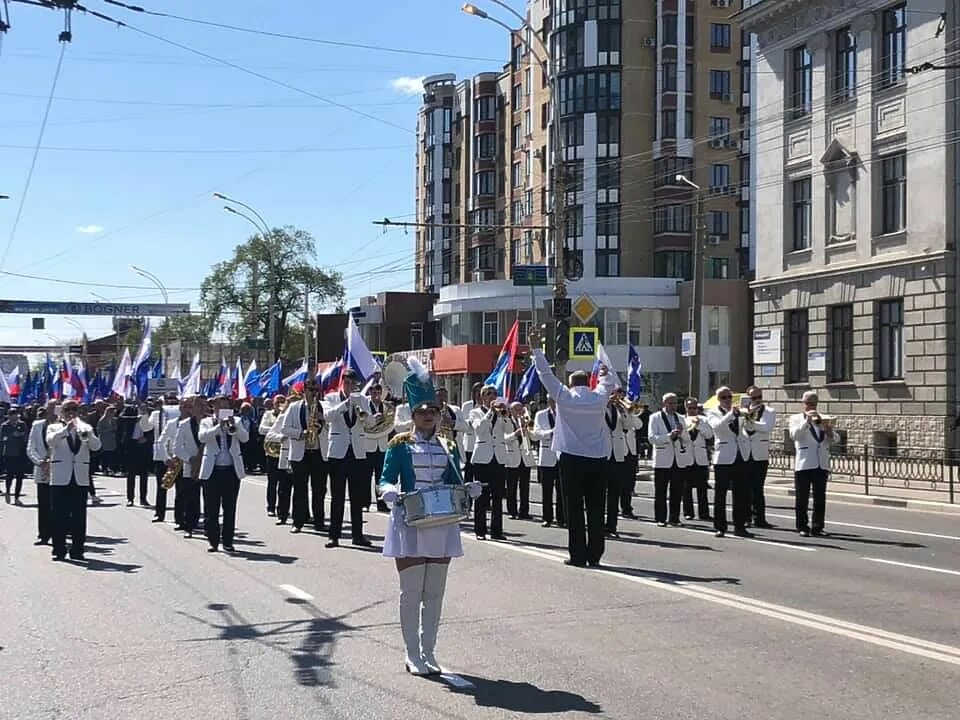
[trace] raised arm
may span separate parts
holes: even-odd
[[[532,352],[533,362],[539,377],[547,393],[556,400],[559,401],[560,397],[564,394],[566,388],[553,372],[543,352],[540,348],[534,348]]]

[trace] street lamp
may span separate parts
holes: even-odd
[[[149,280],[155,284],[160,291],[165,304],[169,304],[169,296],[166,288],[156,275],[135,265],[130,265],[130,269],[137,274]]]
[[[5,200],[10,199],[10,196],[2,194],[0,194],[0,200]]]
[[[539,39],[544,55],[539,54],[525,36],[472,3],[466,3],[461,7],[464,13],[492,22],[508,30],[511,36],[515,35],[539,63],[547,75],[551,117],[550,140],[550,183],[552,187],[552,206],[549,210],[549,233],[553,243],[553,257],[554,277],[552,314],[556,322],[555,371],[561,378],[565,373],[565,366],[568,358],[567,337],[569,332],[570,304],[566,287],[564,233],[564,210],[565,192],[563,179],[561,175],[562,155],[560,144],[559,80],[557,69],[549,47],[543,41],[525,18],[501,0],[487,0],[507,10],[519,20],[523,29]]]
[[[682,174],[678,174],[674,177],[676,182],[687,186],[696,192],[696,220],[692,233],[692,281],[691,316],[688,325],[693,334],[694,339],[693,348],[694,353],[688,357],[689,387],[689,393],[699,398],[701,366],[700,360],[702,349],[701,333],[702,315],[702,272],[700,265],[702,250],[702,233],[705,228],[703,188]]]

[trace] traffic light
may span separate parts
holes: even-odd
[[[568,320],[561,319],[556,321],[556,344],[555,361],[558,363],[565,363],[569,358],[568,346],[569,344],[569,333],[570,325]]]

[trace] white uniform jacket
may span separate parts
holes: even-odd
[[[367,420],[365,430],[365,453],[385,452],[393,429],[392,427],[373,433],[368,430],[375,425],[374,416],[378,414],[384,415],[386,409],[383,402],[375,403],[369,400],[369,406],[370,414]]]
[[[309,410],[306,405],[306,401],[301,399],[288,403],[283,412],[271,428],[271,432],[282,436],[281,456],[277,466],[283,469],[288,469],[291,462],[299,462],[303,460],[305,448],[304,433],[309,422]],[[326,439],[327,426],[325,422],[318,438],[319,449],[324,460],[326,459],[327,444]],[[318,400],[319,418],[324,419],[327,411],[323,403]]]
[[[743,459],[748,459],[750,451],[750,440],[744,431],[745,413],[741,413],[739,417],[735,417],[732,409],[728,412],[724,412],[721,407],[709,410],[707,417],[709,423],[714,432],[715,441],[714,452],[714,465],[730,465],[736,462],[738,450]]]
[[[628,412],[624,426],[625,439],[627,447],[627,454],[631,456],[637,456],[637,431],[640,427],[640,418],[635,414]]]
[[[278,416],[274,410],[266,410],[262,416],[258,428],[258,434],[265,439],[270,430],[278,418]]]
[[[537,463],[539,467],[556,467],[559,457],[552,447],[554,430],[556,422],[555,413],[548,408],[537,412],[534,419],[533,435],[539,442],[539,449]]]
[[[180,411],[178,407],[174,405],[166,405],[161,409],[155,410],[150,413],[148,421],[149,426],[148,431],[152,431],[154,440],[153,447],[153,462],[166,462],[171,456],[167,453],[166,446],[162,437],[168,423],[172,419],[179,418]]]
[[[669,415],[664,410],[651,414],[648,427],[648,438],[653,448],[653,467],[662,469],[671,468],[675,462],[678,468],[689,467],[693,462],[692,444],[689,434],[686,430],[682,416],[676,413]],[[681,428],[681,433],[677,440],[671,440],[670,436],[671,430]]]
[[[714,437],[714,433],[712,428],[706,417],[699,415],[694,418],[690,416],[684,416],[681,420],[690,425],[696,425],[687,431],[691,438],[691,443],[693,450],[693,457],[694,463],[698,466],[705,467],[709,467],[709,459],[706,442]]]
[[[194,438],[191,422],[194,418],[186,418],[178,422],[173,445],[174,451],[174,456],[182,461],[183,465],[182,475],[184,478],[193,479],[191,460],[196,456],[202,452],[202,444],[199,440]],[[198,422],[198,434],[199,432],[199,421]]]
[[[221,432],[220,424],[217,418],[213,417],[204,418],[201,422],[198,432],[198,438],[203,447],[203,455],[200,473],[200,481],[206,481],[212,476],[216,463],[217,456],[220,451],[222,439],[225,436],[233,462],[233,467],[238,479],[242,480],[245,476],[245,471],[241,453],[240,444],[249,441],[249,436],[247,430],[240,421],[240,418],[235,416],[233,420],[235,424],[235,430],[233,434]]]
[[[327,458],[341,460],[346,456],[348,448],[352,448],[354,459],[363,460],[366,456],[366,445],[364,421],[360,416],[362,411],[370,415],[369,398],[358,394],[345,397],[337,392],[326,396],[324,403],[324,410],[329,432]],[[348,419],[352,414],[353,420],[352,428],[348,424]]]
[[[743,431],[746,435],[750,444],[750,454],[747,458],[759,461],[769,461],[769,452],[770,436],[773,431],[776,420],[776,411],[765,404],[759,411],[759,417],[755,422],[746,417],[743,423]]]
[[[831,444],[838,442],[840,438],[835,431],[825,432],[808,420],[805,414],[792,415],[789,420],[789,434],[795,445],[796,452],[795,459],[795,470],[799,471],[815,469],[830,471],[830,450]]]
[[[175,453],[176,447],[176,439],[179,427],[180,417],[175,418],[169,418],[166,423],[160,436],[160,440],[163,446],[163,454],[164,458],[163,462],[167,462],[176,457]]]
[[[394,432],[399,433],[412,432],[414,426],[413,424],[412,411],[407,403],[399,403],[396,409],[394,423]]]
[[[38,483],[45,484],[49,484],[49,472],[41,470],[40,465],[49,457],[48,447],[46,439],[47,421],[41,419],[33,422],[28,439],[27,450],[27,454],[34,466],[34,480]]]
[[[470,416],[470,423],[474,430],[475,438],[475,444],[471,460],[472,465],[481,465],[488,464],[494,460],[506,467],[507,461],[507,450],[504,439],[504,435],[507,430],[512,428],[512,423],[492,409],[487,411],[482,405],[473,409]]]
[[[610,433],[611,438],[612,458],[617,462],[624,462],[629,451],[628,435],[633,435],[633,424],[629,415],[628,415],[608,406],[604,420],[605,425]],[[614,426],[611,430],[610,425],[611,418],[613,421]]]
[[[101,446],[100,440],[95,434],[91,426],[81,421],[76,421],[76,433],[70,425],[59,422],[51,424],[46,430],[46,439],[49,446],[51,462],[50,485],[55,486],[68,486],[73,478],[78,486],[90,486],[90,452],[99,450]],[[87,433],[87,439],[80,438],[83,433]]]
[[[466,457],[466,453],[472,453],[475,445],[475,436],[473,428],[470,422],[470,416],[475,406],[474,400],[468,400],[461,406],[456,426],[457,436],[457,441],[461,456],[465,461]]]
[[[506,419],[498,418],[498,423],[503,419],[504,435],[503,445],[505,450],[504,463],[505,467],[510,468],[516,468],[520,466],[523,460],[522,446],[523,420],[508,416]]]

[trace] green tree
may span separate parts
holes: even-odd
[[[210,338],[213,330],[213,324],[207,316],[202,314],[183,314],[168,317],[159,324],[153,332],[152,340],[155,348],[178,340],[188,345],[204,345],[210,342]]]
[[[269,236],[255,235],[234,249],[232,258],[213,266],[211,273],[202,283],[200,302],[210,327],[221,326],[235,343],[246,337],[269,338],[271,297],[276,319],[276,347],[279,355],[298,356],[302,351],[302,335],[298,335],[301,343],[298,348],[289,334],[292,326],[302,324],[305,293],[310,297],[313,312],[322,307],[343,307],[344,290],[340,273],[320,268],[316,262],[316,242],[309,232],[291,227],[273,228]]]

